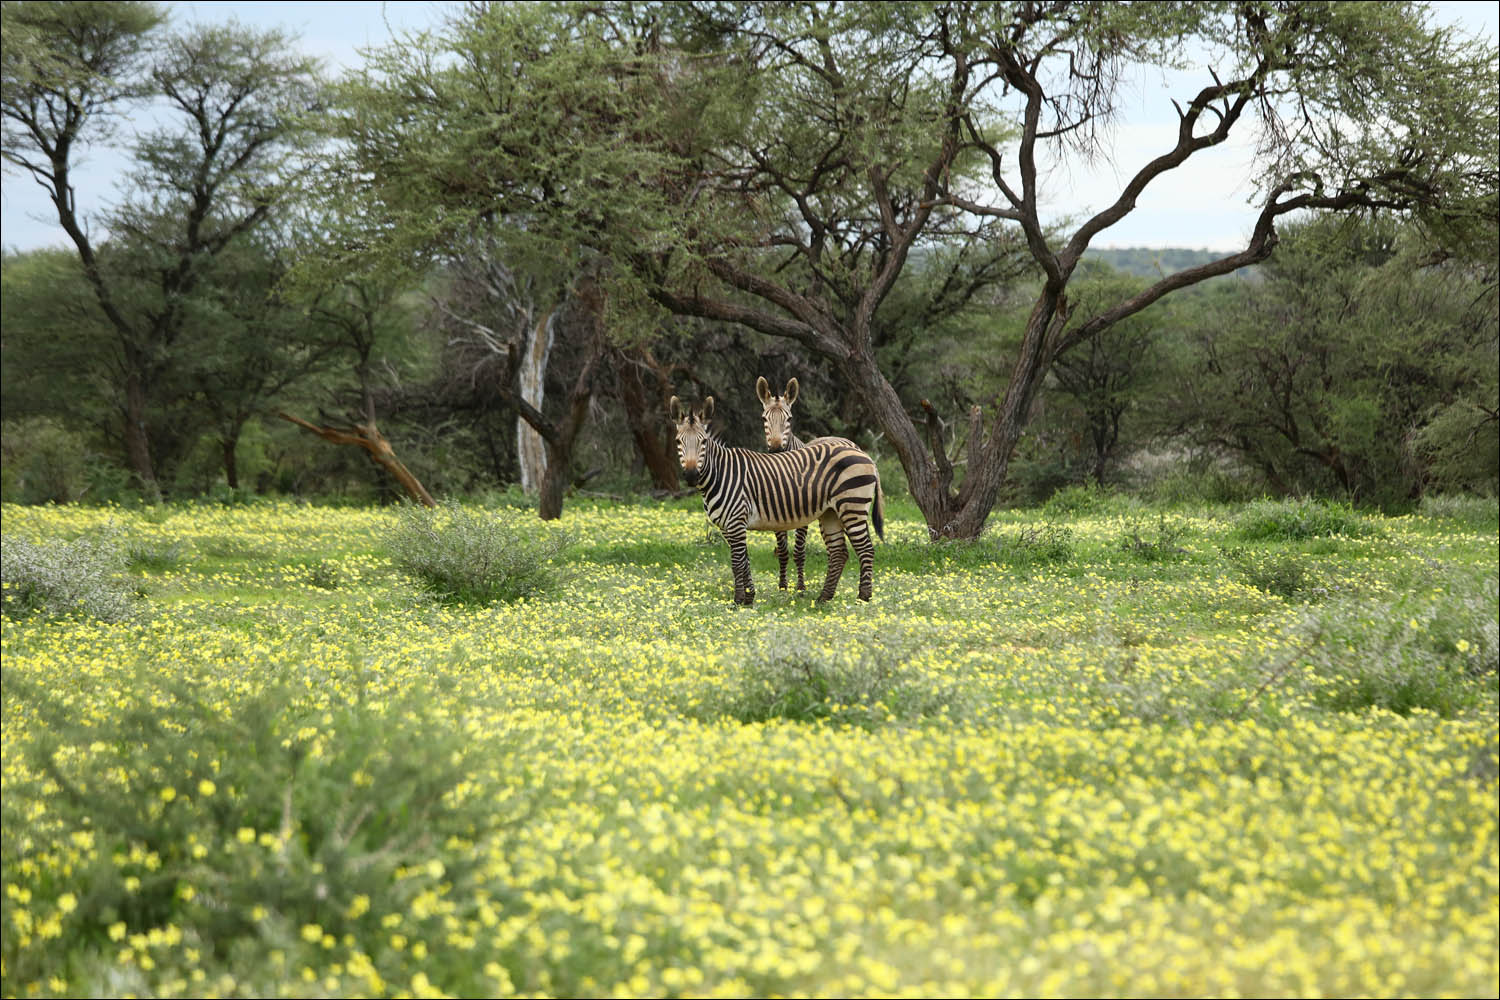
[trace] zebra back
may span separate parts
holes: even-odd
[[[707,440],[706,467],[701,478],[706,512],[715,523],[740,522],[752,530],[791,530],[805,525],[831,510],[841,515],[855,508],[865,509],[874,504],[878,513],[879,480],[874,461],[849,441],[835,438],[815,439],[794,450],[770,453],[725,446],[710,436]],[[883,516],[877,513],[875,520],[877,534],[883,537]]]

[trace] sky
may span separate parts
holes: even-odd
[[[1248,132],[1199,154],[1146,189],[1133,213],[1094,240],[1095,247],[1175,247],[1229,251],[1242,249],[1254,220],[1250,171],[1252,137]],[[323,60],[332,71],[360,64],[360,48],[383,45],[404,32],[436,26],[455,5],[437,0],[312,2],[198,2],[167,3],[175,24],[236,20],[259,28],[280,27],[297,36],[304,51]],[[1178,121],[1169,99],[1197,89],[1201,82],[1169,88],[1159,72],[1127,82],[1122,114],[1113,135],[1113,152],[1091,166],[1053,170],[1044,181],[1043,201],[1074,217],[1106,206],[1134,170],[1172,145]],[[11,251],[70,245],[44,192],[35,182],[7,165],[0,191],[0,244]],[[127,159],[120,151],[97,147],[86,151],[74,173],[79,209],[88,216],[116,201]],[[1469,34],[1496,41],[1500,7],[1492,2],[1433,2],[1432,6],[1439,23],[1458,25]]]

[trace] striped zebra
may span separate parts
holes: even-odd
[[[790,379],[781,395],[773,395],[764,376],[758,378],[756,391],[763,407],[763,421],[767,447],[772,452],[797,450],[808,444],[794,434],[791,427],[791,408],[798,395],[798,382],[795,377]],[[804,567],[806,548],[807,525],[796,528],[793,556],[797,576],[796,591],[800,593],[805,590]],[[776,531],[776,551],[779,567],[779,588],[787,589],[788,548],[786,531]],[[853,447],[858,447],[853,442],[843,438],[819,438],[819,440],[833,441]]]
[[[746,530],[788,531],[818,519],[828,553],[827,577],[818,601],[832,600],[847,558],[846,534],[860,560],[859,599],[870,600],[872,592],[873,546],[865,520],[871,518],[877,535],[883,539],[883,506],[877,470],[872,460],[852,444],[838,439],[818,439],[795,451],[768,453],[724,446],[711,435],[708,424],[713,412],[713,397],[706,397],[700,410],[687,410],[674,395],[670,402],[683,478],[702,493],[706,512],[730,545],[736,603],[748,605],[755,599],[746,545]]]

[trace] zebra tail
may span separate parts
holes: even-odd
[[[884,540],[883,529],[884,518],[883,513],[883,492],[877,473],[875,499],[872,509],[872,522],[877,535],[883,543]]]

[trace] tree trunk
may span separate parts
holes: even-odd
[[[569,483],[571,464],[571,439],[562,448],[550,442],[546,443],[547,460],[538,491],[538,514],[541,520],[553,520],[561,517],[564,495]]]
[[[649,395],[643,385],[637,360],[617,351],[616,358],[621,394],[621,400],[635,445],[650,475],[654,488],[676,492],[678,488],[678,465],[662,442],[656,430],[661,423],[659,411],[653,411],[648,402]]]
[[[555,309],[548,311],[529,333],[517,371],[521,398],[538,411],[542,410],[545,385],[546,366],[555,337],[555,326],[553,319],[556,313]],[[517,458],[523,492],[535,496],[545,480],[549,461],[548,450],[542,436],[519,415],[516,420],[517,444]]]
[[[160,492],[154,471],[151,454],[149,434],[146,424],[147,399],[143,382],[138,371],[133,366],[126,378],[124,439],[129,465],[147,496],[159,500]]]
[[[232,490],[238,489],[237,462],[236,454],[238,433],[221,437],[220,441],[227,486]]]
[[[389,472],[413,499],[428,507],[436,507],[435,501],[413,474],[399,461],[388,441],[372,421],[346,428],[337,428],[329,426],[318,426],[284,412],[278,412],[278,416],[308,430],[333,443],[356,445],[366,450],[374,460]]]
[[[839,360],[841,368],[881,427],[903,465],[912,497],[922,512],[932,539],[970,539],[979,537],[1003,487],[1010,459],[1026,425],[1026,417],[1051,359],[1045,345],[1067,318],[1061,293],[1045,287],[1032,312],[1010,382],[987,434],[982,433],[979,413],[972,413],[966,470],[961,488],[953,491],[954,467],[947,451],[936,412],[923,401],[927,416],[927,442],[878,365],[871,349],[858,347]],[[846,343],[869,344],[870,339],[846,334],[842,338]]]

